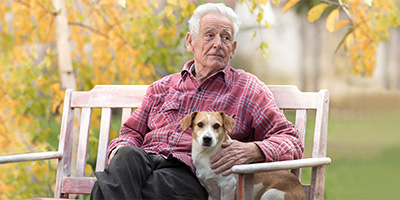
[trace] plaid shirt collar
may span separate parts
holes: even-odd
[[[228,65],[223,69],[218,71],[210,76],[208,79],[214,76],[222,75],[224,79],[225,85],[226,83],[228,87],[231,88],[233,87],[232,82],[230,79],[232,75],[232,68],[230,65],[230,63],[228,63]],[[195,67],[194,60],[192,60],[186,63],[185,64],[181,72],[181,76],[182,80],[184,80],[189,76],[193,76],[191,77],[195,78]]]

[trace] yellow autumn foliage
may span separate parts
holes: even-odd
[[[312,22],[319,18],[324,11],[330,6],[335,8],[328,15],[326,22],[326,27],[329,32],[333,33],[343,27],[347,26],[350,30],[343,40],[344,49],[346,50],[350,59],[353,64],[352,72],[357,75],[362,76],[367,76],[371,77],[374,73],[376,65],[376,59],[377,45],[382,41],[389,39],[390,30],[396,27],[400,26],[400,6],[398,1],[397,5],[394,0],[377,0],[373,1],[363,0],[349,0],[345,1],[338,1],[327,3],[326,1],[311,8],[308,14],[308,20]],[[339,11],[342,11],[347,15],[347,20],[340,20]]]
[[[300,1],[301,0],[288,0],[284,7],[283,7],[282,11],[285,12],[286,12]]]
[[[350,58],[354,65],[353,73],[358,75],[371,77],[373,75],[376,65],[376,58],[377,47],[380,42],[389,39],[390,30],[400,25],[400,6],[398,1],[396,5],[395,0],[376,0],[370,5],[364,1],[358,0],[350,0],[345,2],[351,17],[353,30],[350,34],[354,36],[350,37],[346,37],[346,43],[351,44],[352,48],[348,53]]]
[[[307,17],[308,21],[312,23],[313,22],[321,17],[322,14],[329,5],[326,3],[320,3],[310,9],[308,12],[308,16]]]
[[[79,90],[89,90],[98,84],[149,84],[159,77],[155,68],[164,68],[166,72],[173,72],[182,66],[186,52],[181,50],[181,41],[187,31],[186,26],[181,26],[196,7],[190,0],[174,0],[163,2],[156,0],[143,1],[139,0],[127,0],[122,2],[107,0],[94,1],[88,0],[66,1],[66,14],[68,20],[73,68]],[[55,10],[51,1],[36,0],[24,1],[5,0],[0,5],[0,144],[0,155],[5,155],[30,152],[39,152],[57,149],[64,94],[61,88],[56,49],[55,17],[59,11]],[[56,160],[50,160],[0,165],[0,199],[24,199],[38,196],[51,197],[54,191]],[[85,174],[92,175],[96,152],[90,150]],[[89,149],[97,143],[98,128],[90,129]],[[98,125],[101,112],[95,110],[92,114],[92,125]],[[111,130],[111,136],[116,137],[119,130]]]

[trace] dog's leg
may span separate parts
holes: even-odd
[[[235,199],[236,185],[236,181],[235,179],[231,179],[229,183],[228,181],[228,184],[219,185],[219,186],[221,189],[221,200],[231,200]]]
[[[221,191],[221,200],[231,200],[235,199],[235,192],[236,190],[234,189],[232,190],[225,190]]]

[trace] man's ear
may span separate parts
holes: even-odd
[[[230,53],[230,59],[232,59],[234,55],[237,45],[237,41],[234,41],[232,45],[232,51]]]
[[[186,131],[189,127],[191,127],[193,119],[195,118],[198,112],[196,111],[186,116],[180,121],[182,129],[184,130],[182,131]]]
[[[191,34],[192,33],[187,33],[186,38],[186,47],[188,51],[189,52],[193,53],[193,43],[192,45],[193,41],[193,38]]]

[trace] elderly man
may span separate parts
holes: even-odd
[[[182,130],[179,121],[185,116],[194,111],[223,111],[235,119],[236,123],[234,129],[230,135],[233,140],[223,144],[223,149],[212,158],[211,166],[214,171],[226,175],[232,173],[231,169],[233,165],[260,162],[266,162],[301,158],[303,149],[298,133],[293,124],[288,121],[276,106],[272,95],[267,86],[253,75],[237,69],[230,67],[230,60],[234,55],[237,44],[235,38],[238,32],[239,21],[238,17],[232,9],[222,4],[205,4],[198,7],[189,21],[189,32],[186,37],[186,49],[194,55],[194,59],[186,63],[181,72],[167,76],[153,83],[149,88],[141,105],[124,124],[121,128],[119,137],[111,141],[108,150],[109,165],[104,172],[96,172],[97,181],[93,189],[91,198],[130,199],[207,199],[207,193],[197,180],[191,157],[191,132]]]

